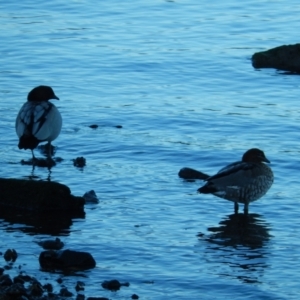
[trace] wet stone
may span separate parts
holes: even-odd
[[[131,284],[127,283],[121,283],[117,280],[111,280],[109,281],[105,281],[100,285],[104,288],[112,291],[116,291],[120,289],[122,285],[123,286],[127,286],[127,287]]]
[[[13,284],[13,282],[11,278],[8,274],[4,274],[0,276],[0,287],[9,286]]]
[[[53,212],[62,211],[69,215],[77,213],[84,213],[84,199],[81,197],[72,196],[70,189],[65,185],[56,182],[46,181],[41,181],[17,179],[8,179],[0,178],[0,188],[1,192],[0,197],[0,205],[8,209],[9,208],[23,210],[33,212],[31,211],[40,212]]]
[[[80,281],[78,281],[75,287],[75,289],[77,292],[80,291],[84,290],[85,283]]]
[[[86,192],[83,196],[84,200],[85,198],[85,203],[92,203],[96,204],[99,203],[99,199],[98,199],[96,194],[94,190],[90,190],[92,191]]]
[[[73,159],[73,164],[75,167],[82,168],[86,166],[86,159],[83,157],[78,157],[75,159]]]
[[[81,294],[77,294],[76,299],[77,300],[84,300],[85,298],[85,296]]]
[[[43,285],[43,289],[47,291],[48,293],[52,293],[53,292],[53,288],[52,284],[48,283]]]
[[[87,300],[109,300],[109,298],[103,297],[88,297]]]
[[[10,299],[17,299],[21,297],[22,296],[26,296],[27,294],[26,288],[21,284],[19,283],[15,284],[14,284],[5,289],[5,293],[9,300]]]
[[[41,267],[45,270],[53,270],[58,269],[67,271],[68,270],[84,270],[93,268],[96,266],[96,262],[90,253],[71,250],[62,250],[58,251],[51,250],[47,251],[40,252],[39,260]]]
[[[7,262],[10,261],[15,262],[17,258],[18,255],[17,254],[16,250],[12,249],[7,249],[5,253],[4,254],[4,258]]]
[[[39,297],[43,295],[44,291],[42,286],[39,282],[35,281],[37,282],[33,282],[28,288],[29,291],[32,296]]]
[[[65,288],[61,288],[59,295],[63,297],[72,297],[73,295],[73,293],[68,290],[68,289],[64,287]]]
[[[90,128],[95,129],[99,127],[97,124],[96,124],[89,125]]]
[[[44,249],[51,250],[61,250],[59,249],[63,248],[64,244],[59,238],[54,239],[56,240],[46,240],[38,242],[36,243],[39,245]]]

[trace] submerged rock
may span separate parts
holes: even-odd
[[[85,212],[83,211],[85,200],[81,197],[72,196],[70,189],[65,185],[56,182],[15,179],[6,179],[0,178],[0,206],[17,209],[40,212],[60,211],[73,212]]]
[[[86,159],[83,157],[78,157],[75,159],[73,159],[73,164],[75,167],[82,168],[86,166]]]
[[[94,259],[90,253],[70,250],[62,250],[58,251],[51,250],[47,251],[42,251],[39,257],[39,262],[42,268],[46,270],[53,270],[58,269],[66,271],[73,271],[90,269],[95,267],[96,263]]]
[[[300,73],[300,43],[292,45],[284,45],[280,46],[264,51],[253,54],[252,59],[252,64],[254,68],[273,68],[285,71],[288,71],[296,73]]]
[[[123,286],[127,286],[127,287],[131,284],[127,283],[120,283],[118,280],[114,279],[115,280],[105,281],[100,285],[104,288],[112,291],[116,291],[120,289],[122,285]]]
[[[15,262],[17,258],[18,255],[17,254],[16,250],[12,249],[7,249],[5,253],[4,254],[4,258],[7,262],[10,261]]]
[[[41,246],[43,249],[52,250],[61,250],[59,249],[63,248],[64,244],[59,238],[54,239],[56,240],[50,240],[38,241],[37,244]]]
[[[85,203],[99,203],[99,199],[98,199],[94,190],[90,190],[92,191],[86,192],[83,196],[84,200],[85,198]]]

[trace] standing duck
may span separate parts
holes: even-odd
[[[244,153],[241,161],[235,162],[223,168],[215,175],[209,177],[204,181],[207,181],[205,185],[198,189],[198,193],[208,194],[212,194],[218,197],[234,202],[234,208],[236,215],[238,212],[238,203],[244,203],[244,213],[247,214],[249,203],[257,200],[266,194],[272,185],[274,180],[273,172],[269,166],[264,163],[271,163],[266,157],[263,151],[256,148],[252,148]]]
[[[57,138],[61,130],[62,124],[62,118],[60,113],[54,104],[48,101],[51,99],[59,100],[51,87],[42,85],[37,87],[36,87],[29,92],[26,103],[22,106],[17,116],[15,126],[17,134],[19,138],[19,143],[18,145],[19,149],[30,149],[32,153],[33,161],[35,161],[35,157],[33,151],[38,145],[39,143],[47,141],[48,143],[48,158],[51,158],[51,142]]]

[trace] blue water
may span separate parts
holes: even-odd
[[[211,1],[76,1],[26,1],[2,3],[0,13],[1,41],[0,70],[1,78],[0,95],[1,177],[27,178],[32,175],[39,179],[50,179],[68,185],[76,196],[94,189],[101,202],[97,205],[85,205],[85,219],[75,219],[58,233],[65,244],[65,248],[90,252],[96,260],[97,268],[71,276],[40,271],[38,258],[41,248],[34,242],[51,236],[27,224],[11,223],[5,219],[0,220],[0,252],[14,247],[20,255],[8,274],[15,275],[21,269],[42,281],[52,283],[57,293],[61,287],[55,280],[62,276],[63,282],[76,297],[75,285],[78,279],[85,282],[85,296],[103,296],[113,299],[129,299],[134,293],[145,299],[299,299],[300,234],[299,183],[300,153],[299,138],[299,78],[272,69],[254,70],[250,62],[253,53],[284,44],[298,43],[296,29],[300,27],[300,4],[296,1],[243,1],[231,0],[215,3]],[[262,199],[250,205],[250,219],[246,232],[239,232],[239,222],[233,218],[233,203],[208,195],[200,195],[195,192],[203,183],[183,181],[176,175],[181,167],[190,167],[212,174],[228,163],[239,160],[244,152],[253,147],[261,148],[272,163],[275,179],[273,187]],[[30,166],[20,165],[21,159],[30,159],[30,151],[19,151],[14,126],[15,118],[29,91],[39,84],[51,85],[60,99],[56,104],[63,117],[63,130],[54,144],[57,148],[56,156],[64,159],[49,172],[44,168],[36,168],[33,174]],[[110,278],[131,284],[117,292],[105,291],[100,283]],[[88,164],[82,169],[74,168],[72,159],[84,156]],[[90,129],[91,124],[99,125],[97,129]]]

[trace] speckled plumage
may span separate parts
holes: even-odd
[[[45,86],[38,86],[29,92],[27,100],[28,100],[21,108],[17,116],[15,126],[17,134],[19,138],[19,143],[18,145],[19,149],[29,149],[33,150],[41,142],[47,141],[49,144],[58,137],[62,126],[62,119],[58,110],[54,104],[48,101],[51,99],[59,99],[54,93],[51,87]]]
[[[262,151],[256,148],[254,148],[247,151],[243,156],[242,160],[231,164],[221,169],[217,174],[206,179],[207,183],[205,185],[198,189],[198,192],[207,194],[210,193],[218,197],[235,202],[235,212],[238,213],[238,203],[244,203],[244,210],[247,214],[249,203],[257,200],[266,194],[272,185],[274,180],[273,172],[269,166],[264,163],[270,163]]]

